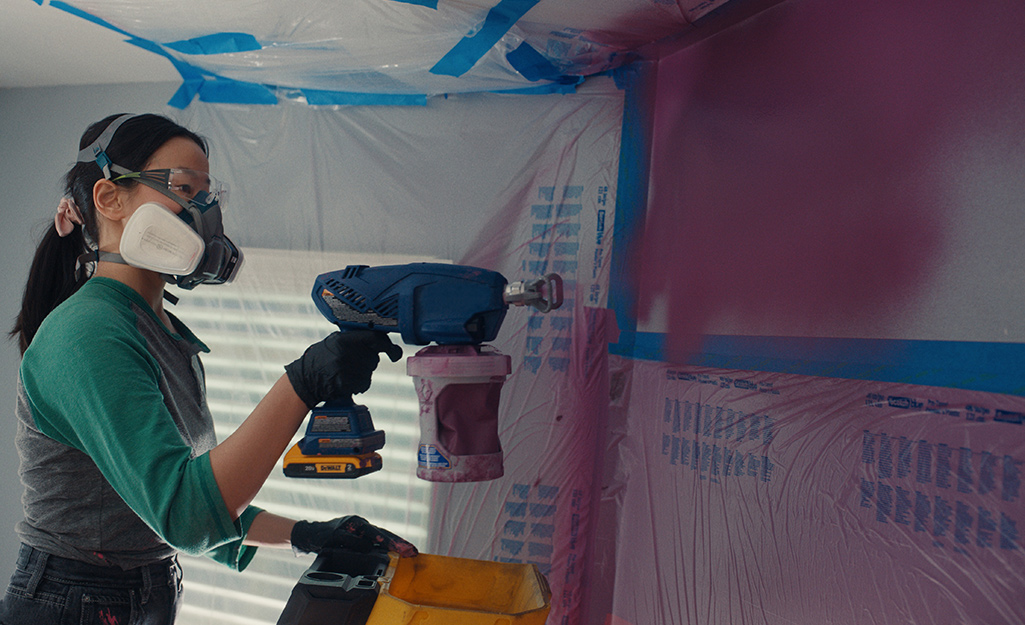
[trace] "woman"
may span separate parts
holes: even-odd
[[[93,124],[81,138],[79,161],[65,176],[66,195],[34,258],[13,336],[19,339],[22,356],[17,412],[25,520],[17,526],[23,544],[8,591],[0,603],[0,625],[63,623],[137,624],[173,623],[180,592],[180,572],[175,553],[201,554],[242,571],[258,546],[289,547],[302,554],[338,544],[358,549],[381,547],[409,556],[417,554],[412,544],[355,516],[317,523],[282,518],[249,505],[312,407],[322,401],[366,391],[382,351],[396,361],[402,352],[381,332],[334,333],[293,361],[237,431],[218,445],[205,399],[203,373],[197,354],[207,349],[182,323],[163,308],[167,281],[185,287],[231,281],[241,262],[241,253],[223,233],[220,217],[223,189],[210,175],[205,141],[190,131],[159,115],[118,115]]]

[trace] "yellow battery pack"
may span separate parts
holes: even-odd
[[[358,477],[382,469],[382,460],[381,455],[375,452],[358,455],[304,455],[297,444],[291,447],[286,454],[283,461],[283,471],[286,476],[298,478],[336,478],[349,479]]]

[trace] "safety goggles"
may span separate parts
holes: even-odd
[[[170,192],[187,201],[196,200],[202,204],[218,204],[223,210],[227,202],[229,191],[228,185],[212,177],[206,172],[188,169],[174,168],[149,170],[138,172],[129,172],[112,179],[115,182],[122,180],[138,180],[147,184],[147,186],[165,188]]]

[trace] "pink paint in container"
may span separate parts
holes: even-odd
[[[470,482],[496,479],[504,475],[503,454],[498,434],[498,409],[502,386],[511,371],[511,358],[488,346],[458,345],[435,345],[426,347],[407,360],[407,374],[413,377],[420,405],[421,438],[419,443],[417,476],[424,480],[438,482]]]

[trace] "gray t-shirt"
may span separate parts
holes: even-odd
[[[259,510],[251,507],[237,522],[231,519],[213,477],[207,452],[216,445],[212,418],[206,404],[204,374],[197,354],[208,349],[177,319],[172,318],[176,332],[168,331],[137,292],[117,281],[94,277],[46,318],[22,359],[17,408],[19,426],[16,443],[19,452],[25,519],[16,529],[24,543],[62,557],[128,569],[168,557],[178,551],[206,555],[231,567],[244,568],[255,550],[240,545],[250,522]]]

